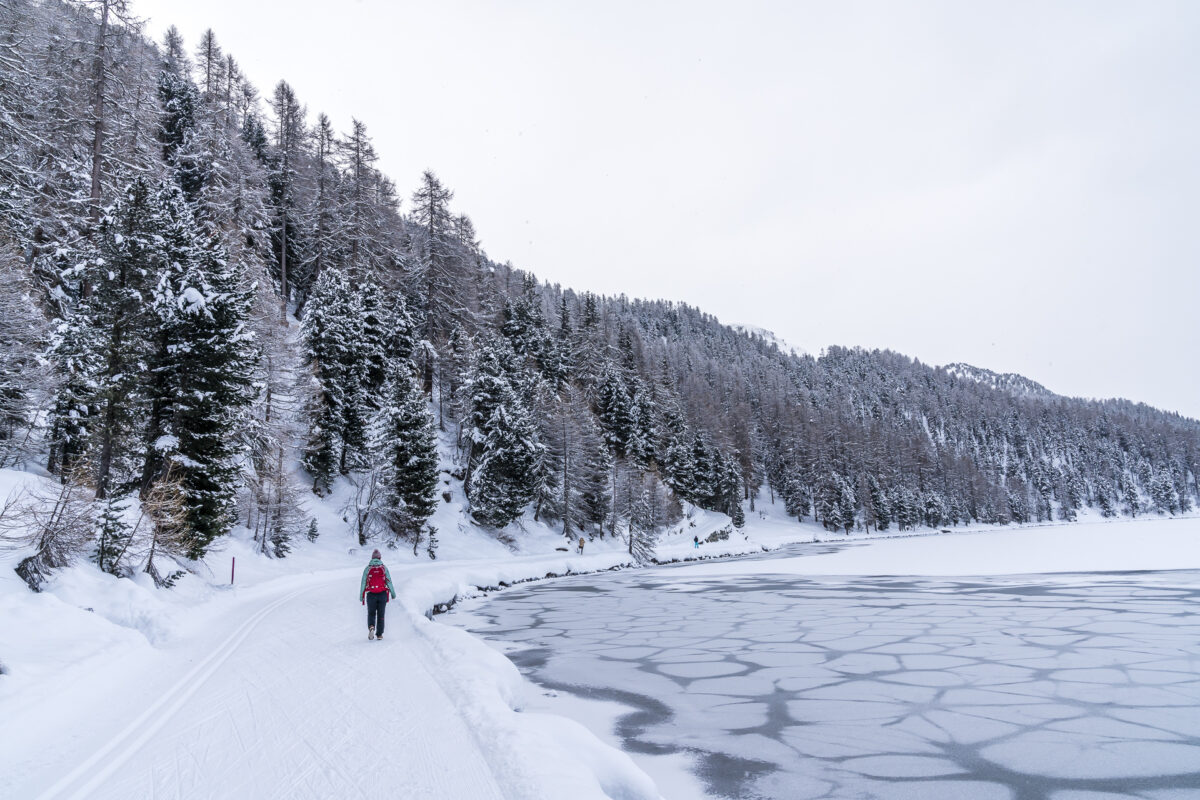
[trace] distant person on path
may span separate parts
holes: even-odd
[[[697,549],[699,548],[699,542],[698,535],[694,535],[694,548]]]
[[[360,588],[360,600],[367,608],[368,640],[381,639],[384,628],[385,609],[389,598],[394,599],[396,595],[388,568],[382,563],[380,550],[375,549],[369,562],[363,573]]]
[[[583,555],[585,542],[584,537],[580,537],[578,542],[577,549],[579,554]]]

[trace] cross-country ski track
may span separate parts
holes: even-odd
[[[296,798],[359,797],[502,798],[502,792],[470,729],[428,667],[428,645],[398,603],[390,604],[384,640],[367,642],[363,610],[354,597],[358,575],[341,569],[335,574],[307,576],[307,585],[297,589],[294,581],[245,599],[222,613],[221,633],[141,663],[121,675],[107,702],[99,697],[100,715],[78,696],[79,685],[65,687],[41,709],[58,718],[58,724],[37,726],[17,743],[37,765],[38,775],[62,776],[33,796],[43,800],[76,800],[80,798]]]

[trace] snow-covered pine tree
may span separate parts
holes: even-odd
[[[95,543],[93,559],[100,569],[115,575],[122,574],[122,558],[128,549],[132,535],[132,528],[126,521],[124,516],[129,504],[129,499],[123,496],[111,495],[99,504],[99,516],[96,522],[93,536]]]
[[[564,480],[569,481],[569,476],[564,474],[570,462],[568,448],[571,441],[571,433],[567,426],[568,409],[555,393],[549,382],[541,380],[537,385],[533,399],[532,416],[537,422],[537,437],[541,446],[536,468],[535,490],[533,502],[534,520],[560,520],[569,510],[564,497]]]
[[[548,336],[544,344],[541,368],[546,379],[556,391],[561,390],[572,378],[574,371],[574,357],[573,348],[574,332],[572,328],[570,307],[565,294],[560,298],[559,323],[552,336]]]
[[[89,440],[89,428],[94,421],[95,408],[94,404],[98,391],[98,379],[103,367],[97,333],[84,313],[74,310],[68,312],[66,319],[60,320],[51,338],[50,354],[51,378],[56,386],[50,409],[47,436],[49,447],[47,471],[66,480],[76,469],[85,456]]]
[[[686,487],[684,497],[699,506],[714,509],[720,507],[720,452],[703,436],[698,435],[692,439],[692,478],[691,485]]]
[[[533,425],[524,405],[511,390],[504,390],[484,427],[485,434],[478,447],[477,465],[472,473],[468,495],[473,517],[482,524],[500,529],[518,518],[533,499],[535,489],[536,467],[542,446],[537,442]]]
[[[514,300],[505,304],[502,317],[501,331],[507,339],[520,364],[539,367],[544,376],[551,367],[545,356],[547,334],[545,321],[541,306],[541,296],[532,278],[528,276],[522,281],[523,287],[521,295]]]
[[[49,334],[48,325],[35,304],[35,286],[19,263],[19,255],[2,244],[4,237],[0,237],[0,468],[19,462],[34,451],[35,408],[43,403],[48,387],[40,353],[44,350]]]
[[[237,435],[252,397],[251,376],[254,354],[246,327],[251,301],[250,292],[243,288],[238,265],[229,262],[220,247],[198,239],[194,217],[176,185],[165,184],[157,192],[162,213],[165,260],[159,267],[151,305],[154,349],[148,361],[152,380],[148,389],[150,409],[146,430],[146,455],[142,478],[143,492],[169,473],[175,473],[184,508],[188,558],[201,558],[213,540],[227,532],[232,523],[233,502],[239,479],[240,442]]]
[[[838,476],[832,473],[828,473],[820,479],[814,499],[814,515],[827,530],[838,531],[842,526],[844,521],[841,513],[840,496],[840,480]]]
[[[788,465],[785,472],[786,476],[783,492],[783,498],[786,513],[802,521],[812,508],[812,492],[801,471],[794,465]]]
[[[925,492],[923,514],[925,524],[930,527],[939,527],[947,522],[948,514],[943,494],[932,489]],[[853,505],[853,497],[848,502]],[[843,499],[844,504],[848,501]]]
[[[472,475],[482,452],[481,448],[490,430],[489,425],[495,411],[504,399],[512,393],[505,364],[502,358],[503,342],[485,340],[478,344],[471,370],[464,386],[464,392],[467,398],[468,413],[465,424],[465,437],[467,446],[466,463],[466,481],[465,490],[470,494]]]
[[[80,264],[69,270],[66,280],[78,286],[85,297],[60,326],[52,358],[63,381],[54,402],[52,467],[62,474],[86,450],[96,497],[103,500],[115,485],[132,481],[138,447],[138,426],[151,324],[145,299],[166,256],[163,249],[163,212],[160,199],[147,180],[135,179],[112,210],[102,219],[99,231]]]
[[[630,435],[628,450],[630,459],[640,470],[654,470],[657,465],[656,443],[659,438],[655,411],[650,388],[639,377],[632,380],[632,391],[630,403]]]
[[[616,370],[607,366],[600,378],[596,395],[596,411],[599,423],[610,451],[615,458],[626,458],[628,445],[633,432],[633,420],[631,414],[631,401],[624,382]]]
[[[601,431],[581,395],[575,395],[571,406],[574,434],[570,464],[572,470],[571,489],[576,506],[571,515],[572,521],[582,530],[593,527],[603,536],[603,522],[610,514],[612,505],[609,477],[612,467],[612,462]]]
[[[637,563],[643,564],[652,562],[655,554],[655,549],[658,539],[659,521],[656,517],[654,500],[650,488],[643,484],[635,498],[629,513],[628,551]]]
[[[379,446],[384,455],[384,475],[389,521],[394,532],[407,539],[419,536],[421,527],[437,508],[438,457],[432,419],[423,394],[417,388],[408,361],[393,361],[388,376],[388,405],[384,408],[380,429],[382,440]]]
[[[464,396],[463,387],[468,379],[473,353],[473,344],[461,325],[456,324],[451,330],[444,352],[438,363],[438,425],[440,430],[445,430],[447,416],[457,425],[458,445],[462,447],[463,421],[467,411]],[[405,316],[411,331],[411,321],[406,312]],[[409,338],[410,345],[407,352],[411,355],[411,332]]]
[[[339,466],[342,428],[346,405],[353,397],[347,395],[348,376],[346,366],[354,349],[352,292],[345,274],[339,269],[330,267],[323,270],[305,307],[301,328],[301,338],[307,372],[305,413],[309,423],[309,433],[303,456],[304,466],[314,479],[313,490],[318,496],[328,493]]]
[[[1150,495],[1156,511],[1161,514],[1166,513],[1174,515],[1178,509],[1177,498],[1173,482],[1170,473],[1164,469],[1156,471],[1150,485]]]
[[[387,400],[384,391],[390,368],[391,355],[391,339],[393,335],[404,337],[404,332],[393,331],[393,315],[385,306],[383,290],[370,278],[359,286],[355,302],[360,310],[361,322],[354,361],[362,365],[366,403],[373,408],[382,408]]]
[[[745,516],[742,504],[743,495],[741,477],[741,471],[736,461],[731,458],[725,458],[722,468],[721,491],[721,510],[730,515],[733,525],[739,529],[745,526]]]
[[[195,204],[199,199],[209,170],[209,154],[199,147],[196,133],[198,108],[200,103],[199,92],[190,78],[188,61],[182,52],[182,40],[174,26],[168,31],[164,47],[166,51],[163,67],[159,75],[157,91],[162,113],[159,128],[159,138],[162,148],[163,159],[169,166],[187,199]]]
[[[892,521],[892,511],[890,501],[880,482],[874,475],[869,475],[867,482],[867,489],[876,532],[887,531]]]

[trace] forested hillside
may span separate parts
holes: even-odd
[[[894,353],[833,348],[817,357],[782,352],[773,342],[675,302],[597,296],[547,284],[486,254],[470,220],[432,170],[416,177],[411,195],[380,172],[368,125],[309,112],[298,88],[283,82],[260,94],[211,32],[190,44],[172,29],[161,43],[147,41],[123,0],[0,0],[0,467],[41,464],[61,480],[62,492],[42,502],[22,575],[35,588],[47,572],[82,554],[117,575],[141,568],[168,582],[170,559],[195,559],[239,522],[254,531],[264,551],[281,557],[310,524],[296,508],[300,491],[326,495],[339,479],[352,482],[358,499],[351,527],[360,540],[429,540],[428,517],[442,500],[437,440],[455,442],[455,470],[476,523],[500,529],[531,513],[573,535],[627,535],[644,546],[689,503],[729,514],[738,526],[756,503],[783,503],[793,516],[844,531],[1073,518],[1086,505],[1110,515],[1188,512],[1199,497],[1200,423],[1129,402],[1059,398],[1030,380],[960,365],[938,369]],[[300,486],[291,467],[299,461],[308,476]]]

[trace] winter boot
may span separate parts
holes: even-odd
[[[375,637],[378,640],[382,640],[382,634],[380,634]]]
[[[375,631],[374,626],[369,626],[368,631],[368,640],[372,640],[376,637],[374,631]]]

